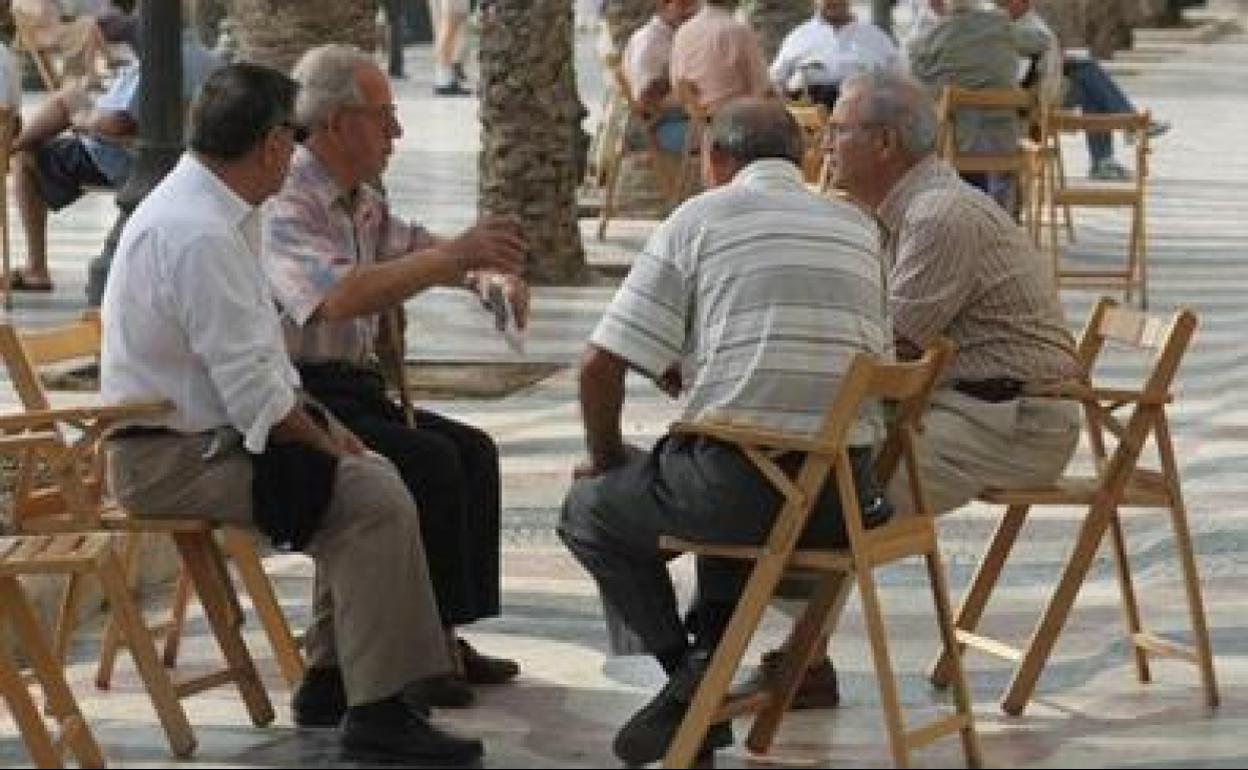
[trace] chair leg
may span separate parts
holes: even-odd
[[[114,615],[110,612],[102,638],[96,677],[96,686],[100,689],[109,689],[119,650],[123,642],[122,630]],[[141,549],[141,533],[128,533],[123,537],[122,562],[128,588],[132,591],[138,580],[139,560]]]
[[[1015,716],[1021,714],[1034,689],[1044,664],[1048,658],[1095,556],[1114,511],[1109,505],[1101,503],[1091,506],[1081,526],[1074,546],[1059,580],[1019,662],[1001,704],[1006,713]]]
[[[662,765],[668,768],[690,768],[716,713],[723,702],[739,663],[759,623],[783,571],[782,560],[774,556],[764,558],[755,564],[745,589],[736,606],[723,637],[719,642],[678,730],[668,748]]]
[[[63,665],[68,658],[69,647],[77,627],[78,616],[85,586],[85,576],[79,573],[72,573],[67,576],[67,581],[61,597],[55,629],[52,651],[54,656]]]
[[[983,763],[982,754],[974,727],[972,702],[955,630],[944,569],[937,549],[933,548],[924,558],[932,591],[937,622],[942,642],[942,648],[949,661],[947,665],[954,691],[953,696],[956,713],[966,721],[959,731],[967,766],[973,768],[981,767]]]
[[[228,666],[234,676],[241,696],[255,725],[263,726],[272,722],[275,716],[272,706],[239,629],[242,617],[236,596],[220,551],[211,533],[195,532],[178,532],[173,535],[196,592]]]
[[[62,664],[49,648],[47,639],[15,578],[7,577],[0,580],[0,599],[41,685],[49,713],[54,716],[60,728],[60,741],[69,747],[80,767],[102,768],[106,765],[103,755],[88,726],[64,677]],[[28,690],[6,653],[0,652],[0,686],[33,760],[38,767],[63,767],[63,758]]]
[[[622,155],[624,146],[623,129],[621,129],[621,136],[618,140],[618,145],[608,159],[603,203],[599,213],[599,223],[597,235],[598,240],[604,240],[608,223],[615,213],[615,202],[622,161]]]
[[[167,630],[165,634],[162,655],[162,661],[165,666],[171,668],[176,667],[182,637],[184,632],[192,591],[190,579],[184,566],[180,566],[172,596]]]
[[[881,697],[881,705],[889,738],[890,748],[895,767],[904,768],[909,766],[909,750],[896,680],[889,655],[883,615],[874,579],[869,566],[859,565],[856,574],[860,600],[864,614],[864,620]],[[951,659],[951,665],[956,669],[957,657]]]
[[[1192,628],[1194,648],[1208,707],[1216,708],[1220,701],[1213,662],[1213,657],[1198,571],[1186,512],[1179,483],[1178,471],[1167,421],[1163,418],[1156,424],[1155,434],[1164,475],[1167,479],[1171,504],[1169,508],[1177,552],[1183,577]]]
[[[152,636],[130,594],[130,588],[116,555],[110,550],[99,557],[96,569],[112,607],[113,621],[124,635],[126,646],[143,681],[167,736],[172,752],[180,758],[188,757],[194,752],[197,742],[172,681],[160,661]]]
[[[1110,522],[1109,533],[1123,605],[1123,611],[1129,639],[1134,640],[1143,629],[1141,614],[1134,588],[1125,537],[1120,517],[1115,509]],[[1140,682],[1148,682],[1152,679],[1146,650],[1133,642],[1132,647],[1137,677]]]
[[[977,626],[1005,563],[1026,518],[1029,506],[1009,506],[998,524],[987,550],[978,565],[970,586],[962,600],[956,614],[955,629],[973,631]],[[942,652],[931,668],[930,678],[933,685],[941,689],[948,685],[952,676],[952,662],[947,653]],[[965,646],[959,644],[959,651]]]
[[[236,567],[270,643],[277,663],[288,684],[293,688],[302,680],[304,671],[303,658],[269,578],[253,545],[250,532],[234,527],[225,527],[223,547]]]
[[[764,754],[769,750],[784,714],[790,705],[811,660],[818,651],[819,642],[831,634],[840,617],[853,585],[849,575],[845,573],[829,573],[822,576],[803,613],[797,621],[787,644],[788,651],[778,686],[770,694],[770,700],[753,721],[746,745],[753,753]]]

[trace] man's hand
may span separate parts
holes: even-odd
[[[663,393],[674,399],[679,398],[683,388],[683,379],[680,365],[679,363],[672,366],[655,379],[655,383]]]
[[[343,454],[356,456],[364,454],[369,450],[359,437],[334,419],[330,424],[330,438],[337,447]]]
[[[513,219],[496,217],[486,217],[475,225],[447,242],[444,247],[453,260],[457,274],[462,275],[471,270],[513,274],[519,274],[523,268],[527,245],[520,227]]]

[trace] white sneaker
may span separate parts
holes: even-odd
[[[1088,175],[1090,179],[1101,181],[1125,181],[1131,179],[1131,172],[1111,157],[1097,162],[1093,166],[1090,170]]]

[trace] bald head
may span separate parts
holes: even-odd
[[[803,150],[802,136],[796,122],[781,102],[773,99],[743,98],[730,101],[717,111],[708,130],[708,139],[712,150],[729,158],[740,167],[757,160],[768,159],[781,159],[800,164]]]

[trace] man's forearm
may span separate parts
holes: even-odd
[[[340,281],[326,298],[318,311],[324,320],[342,320],[385,311],[427,288],[452,282],[460,275],[455,258],[441,246],[431,248],[409,254],[399,258],[357,268]]]
[[[587,449],[593,466],[598,469],[606,469],[619,464],[623,460],[625,452],[620,426],[624,392],[623,384],[625,369],[623,362],[611,355],[597,350],[582,368],[580,387],[580,403],[586,438]]]

